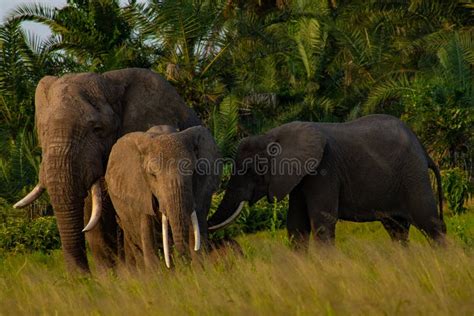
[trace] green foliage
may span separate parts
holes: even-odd
[[[145,38],[155,44],[160,52],[160,59],[152,66],[157,72],[161,73],[175,85],[180,95],[184,97],[189,106],[193,107],[200,115],[205,116],[209,115],[213,106],[219,101],[225,92],[225,88],[220,79],[213,71],[222,57],[226,53],[229,44],[225,37],[226,31],[224,27],[225,19],[224,15],[225,1],[167,0],[163,1],[150,1],[142,13],[147,16],[142,27]]]
[[[460,214],[466,211],[465,203],[472,194],[474,189],[472,185],[466,172],[459,168],[452,168],[454,169],[442,170],[442,185],[444,190],[444,194],[446,198],[449,208],[456,214]]]
[[[18,252],[23,252],[36,251],[47,252],[60,248],[60,239],[57,227],[55,217],[41,217],[31,221],[19,218],[8,218],[6,222],[0,223],[0,252],[5,252],[9,251]]]
[[[426,63],[429,59],[430,67],[423,66],[411,76],[403,74],[394,79],[385,80],[377,84],[369,95],[364,105],[365,114],[373,111],[394,114],[408,122],[439,163],[444,167],[451,168],[457,166],[472,173],[472,158],[474,115],[474,80],[472,52],[474,51],[473,31],[468,29],[456,31],[442,32],[425,37],[421,42],[425,44]]]
[[[221,151],[223,157],[233,157],[235,153],[236,149],[238,133],[239,107],[238,108],[239,102],[235,96],[230,95],[223,100],[220,105],[215,107],[211,117],[210,123],[212,132]]]
[[[0,195],[12,202],[37,182],[38,167],[40,159],[39,152],[33,130],[34,118],[34,108],[33,99],[35,87],[38,80],[49,71],[55,68],[56,63],[55,56],[49,53],[47,45],[33,36],[22,31],[19,21],[13,20],[5,24],[0,30],[0,141],[1,145],[0,150]]]
[[[36,145],[36,140],[31,134],[26,131],[20,132],[15,139],[10,139],[6,134],[2,135],[0,129],[0,141],[4,144],[0,151],[0,195],[6,198],[9,202],[13,202],[23,196],[37,183],[37,177],[39,169],[40,155],[39,151]]]
[[[277,202],[269,203],[265,200],[261,200],[251,207],[249,206],[244,207],[242,214],[237,221],[237,225],[241,226],[244,233],[251,233],[259,231],[268,230],[274,232],[285,227],[287,210],[288,210],[288,200],[286,199],[281,202]]]
[[[44,5],[34,3],[20,5],[13,13],[10,21],[34,21],[49,26],[53,32],[53,36],[47,41],[50,50],[61,53],[65,58],[73,60],[72,69],[67,70],[82,71],[102,71],[128,67],[150,67],[150,62],[146,54],[150,52],[148,46],[144,43],[142,38],[136,36],[134,31],[138,26],[138,20],[130,18],[141,7],[134,2],[124,7],[119,7],[119,1],[115,0],[87,1],[69,0],[68,5],[60,9],[54,9]]]
[[[474,212],[470,211],[463,214],[458,214],[447,219],[447,231],[457,239],[462,242],[463,245],[467,247],[474,247],[474,215],[473,217]]]
[[[261,231],[269,231],[273,233],[286,227],[286,219],[288,208],[288,200],[287,198],[279,202],[268,203],[266,200],[260,200],[251,206],[245,204],[240,215],[233,224],[224,230],[219,231],[213,234],[211,238],[219,239],[224,237],[229,238],[237,236],[243,233],[253,233]],[[223,199],[224,192],[215,195],[213,200],[211,214],[215,211],[219,203]]]
[[[474,45],[472,5],[461,1],[346,1],[294,0],[262,1],[192,0],[134,1],[102,0],[98,1],[68,0],[67,5],[59,9],[36,3],[19,5],[0,29],[0,194],[10,204],[36,184],[40,154],[34,135],[34,89],[41,76],[81,71],[103,71],[127,67],[142,67],[154,69],[172,83],[187,102],[211,129],[225,157],[233,157],[240,137],[259,133],[288,121],[301,120],[339,122],[372,113],[388,113],[402,118],[412,127],[430,153],[442,168],[461,168],[472,178],[474,149]],[[260,202],[251,208],[246,207],[238,225],[232,227],[229,234],[267,229],[274,231],[284,222],[285,202],[273,205]],[[447,197],[457,211],[465,193],[465,181],[447,174]],[[33,21],[49,26],[54,34],[45,41],[24,32],[21,27],[22,21]]]

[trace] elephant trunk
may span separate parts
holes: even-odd
[[[73,270],[77,269],[84,272],[89,272],[89,269],[86,254],[85,237],[82,231],[84,220],[83,220],[84,194],[78,194],[75,190],[72,180],[63,181],[59,180],[54,182],[48,182],[47,186],[51,201],[57,221],[59,231],[64,255],[67,267]]]
[[[167,216],[164,214],[162,214],[162,231],[163,249],[166,267],[170,268],[170,250],[169,233],[168,226],[169,224]],[[199,251],[201,246],[201,237],[199,224],[197,216],[196,211],[193,211],[191,215],[191,221],[193,229],[194,247],[194,251]]]
[[[54,142],[47,149],[43,159],[45,178],[45,182],[50,198],[56,218],[61,240],[63,252],[67,268],[73,272],[89,272],[89,268],[86,254],[85,237],[82,231],[84,223],[84,200],[87,195],[87,188],[83,185],[79,167],[74,165],[74,161],[75,151],[72,145],[59,142]]]
[[[183,188],[190,187],[179,183],[184,180],[172,180],[170,192],[173,192],[166,198],[165,203],[159,205],[162,210],[163,239],[165,256],[165,260],[167,260],[167,251],[169,254],[169,244],[166,245],[168,237],[167,232],[167,226],[166,222],[169,222],[171,229],[174,245],[179,256],[185,259],[189,259],[190,250],[189,241],[193,240],[193,248],[196,252],[200,247],[200,232],[196,214],[193,209],[193,198],[191,192]]]
[[[245,201],[236,196],[239,194],[231,194],[227,191],[217,210],[211,217],[208,221],[208,231],[212,232],[216,231],[225,227],[234,221],[238,216],[241,212]]]

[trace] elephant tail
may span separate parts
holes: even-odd
[[[432,170],[434,173],[436,178],[438,195],[439,213],[439,218],[444,224],[443,217],[443,199],[442,184],[441,177],[439,169],[434,162],[430,156],[426,153],[426,155],[428,163],[428,168]]]

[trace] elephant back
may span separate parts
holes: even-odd
[[[120,102],[122,113],[122,123],[118,135],[119,137],[128,133],[138,131],[145,131],[156,125],[168,125],[175,126],[182,130],[192,126],[202,125],[201,121],[198,117],[194,110],[187,106],[182,98],[171,84],[161,76],[147,69],[133,68],[124,69],[107,72],[103,76],[109,80],[121,90],[121,97],[116,102]]]

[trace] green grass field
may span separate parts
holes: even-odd
[[[409,248],[404,248],[391,242],[379,223],[360,224],[340,222],[337,228],[337,244],[335,248],[317,249],[307,254],[296,253],[288,248],[284,231],[241,236],[239,240],[245,256],[232,255],[206,261],[203,265],[179,267],[172,271],[163,269],[152,274],[132,274],[122,271],[115,274],[97,276],[90,278],[69,277],[65,272],[60,250],[49,255],[39,253],[27,254],[9,254],[0,258],[0,315],[26,314],[133,315],[187,315],[280,314],[313,315],[380,314],[471,315],[474,311],[474,211],[459,216],[447,218],[449,233],[449,245],[445,248],[432,248],[415,228],[411,230]]]

